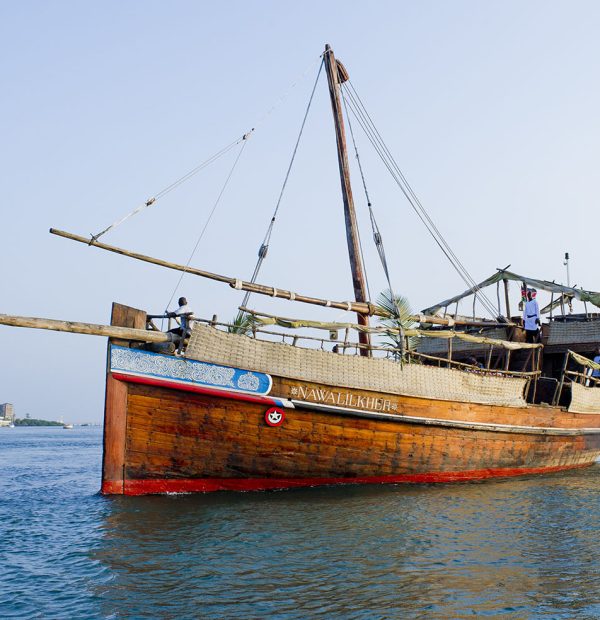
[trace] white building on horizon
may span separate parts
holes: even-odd
[[[13,404],[9,403],[0,404],[0,426],[8,426],[14,423],[15,414],[14,413],[14,408]]]

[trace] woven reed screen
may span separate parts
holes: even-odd
[[[526,380],[522,378],[487,376],[473,372],[411,364],[402,366],[396,362],[384,359],[374,359],[296,347],[285,344],[258,340],[242,335],[228,333],[196,323],[186,353],[187,358],[263,372],[283,377],[330,385],[436,399],[520,407],[525,405],[524,392]]]
[[[590,387],[586,387],[580,384],[572,383],[571,386],[571,391],[572,395],[571,402],[568,408],[568,412],[595,414],[600,413],[600,388]]]
[[[448,349],[448,340],[432,338],[425,338],[417,342],[416,349],[417,352],[442,357],[446,356]],[[452,343],[452,349],[454,354],[463,354],[475,352],[485,352],[489,351],[489,345],[475,342],[471,342],[454,339]],[[497,328],[499,329],[487,330],[479,335],[492,339],[503,340],[507,340],[507,328]],[[496,354],[498,353],[499,347],[496,347]]]
[[[600,342],[600,320],[592,321],[574,321],[564,322],[554,321],[549,324],[547,345],[565,345],[579,343],[596,343]]]

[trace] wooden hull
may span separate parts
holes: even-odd
[[[135,495],[150,493],[277,489],[328,484],[450,482],[551,472],[590,465],[600,456],[600,415],[577,415],[555,408],[527,407],[519,408],[459,403],[344,389],[343,407],[332,402],[334,387],[275,378],[269,396],[233,393],[202,386],[166,381],[108,371],[107,380],[105,434],[102,493]],[[264,413],[276,404],[286,416],[280,426],[268,426]],[[367,405],[362,409],[347,404]]]

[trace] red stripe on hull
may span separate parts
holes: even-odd
[[[103,480],[101,488],[101,493],[105,495],[116,494],[124,494],[124,480],[116,481]]]
[[[181,383],[147,377],[117,373],[113,372],[112,375],[115,379],[129,383],[134,383],[161,387],[206,395],[217,396],[221,398],[225,398],[247,402],[278,405],[281,402],[268,396],[259,396],[204,387],[192,384]]]
[[[209,478],[187,479],[168,479],[124,480],[124,495],[132,495],[226,491],[251,491],[285,489],[330,485],[353,484],[418,483],[443,483],[482,480],[492,478],[499,478],[548,473],[591,466],[593,462],[581,464],[533,468],[510,468],[412,474],[347,478],[253,478],[245,479],[235,478],[223,479]],[[111,490],[106,492],[103,484],[102,493],[111,495]]]

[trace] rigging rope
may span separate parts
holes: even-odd
[[[267,255],[272,232],[281,203],[290,175],[295,159],[303,132],[318,83],[324,65],[324,61],[322,58],[317,74],[299,132],[292,154],[291,158],[280,192],[273,215],[267,228],[265,236],[258,252],[258,259],[251,278],[250,282],[254,283],[258,275],[263,262]],[[247,307],[251,292],[247,291],[241,304],[242,307]],[[238,318],[243,314],[240,310]]]
[[[246,133],[240,138],[234,141],[197,166],[181,177],[161,190],[129,213],[113,223],[95,235],[91,233],[90,245],[107,232],[123,223],[128,219],[145,209],[153,205],[156,201],[175,189],[180,185],[194,176],[203,169],[221,157],[243,141],[248,139],[255,129],[264,123],[267,118],[283,103],[289,94],[304,78],[317,61],[322,60],[322,54],[317,59],[312,61],[306,68],[292,83],[283,94],[278,97],[268,110],[260,117],[251,130]]]
[[[373,237],[376,248],[387,280],[390,297],[390,301],[395,312],[400,336],[398,342],[400,353],[400,359],[403,359],[405,351],[405,346],[404,327],[400,321],[401,315],[398,301],[393,289],[390,276],[381,233],[377,224],[368,191],[365,177],[357,146],[345,95],[344,90],[340,88],[341,92],[351,137],[361,177],[363,187],[368,206]],[[362,244],[361,246],[361,257],[362,255]],[[368,296],[371,298],[370,291]]]
[[[352,90],[344,84],[344,89],[348,97],[348,106],[352,111],[356,119],[370,141],[375,150],[409,202],[415,212],[444,254],[468,287],[473,289],[476,298],[479,294],[480,301],[487,311],[494,315],[499,314],[499,309],[495,308],[492,302],[488,299],[451,248],[425,209],[400,169],[389,149],[382,138],[350,80],[348,82]]]
[[[363,111],[362,117],[374,133],[375,139],[383,149],[413,200],[406,196],[409,202],[451,263],[468,286],[473,289],[476,298],[479,293],[481,304],[493,315],[500,314],[500,309],[495,307],[479,287],[468,271],[451,248],[425,209],[419,199],[403,174],[372,120],[354,87],[351,83],[350,85],[359,102],[353,99],[359,111]],[[396,179],[401,188],[406,195],[401,183]],[[419,215],[419,211],[424,217],[427,222]]]
[[[247,141],[243,141],[242,145],[221,189],[205,223],[193,249],[185,265],[185,269],[181,273],[173,292],[165,308],[165,313],[166,313],[180,285],[193,258],[210,222],[230,180],[234,172],[240,158],[247,144]]]
[[[186,181],[194,176],[203,169],[224,155],[236,146],[247,140],[254,130],[254,127],[240,138],[234,141],[194,168],[184,175],[161,190],[135,209],[120,219],[116,221],[95,235],[91,235],[90,245],[110,230],[115,228],[144,209],[153,205],[156,201],[169,193]]]
[[[346,114],[346,117],[351,135],[356,157],[358,164],[367,201],[370,210],[371,205],[361,164],[357,148],[349,115],[343,90],[339,89],[342,96],[342,100]],[[372,301],[372,296],[370,291],[370,287],[366,263],[364,256],[362,243],[359,225],[356,229],[358,240],[359,248],[365,279],[367,289],[368,299]]]
[[[358,150],[350,116],[348,112],[348,108],[345,94],[342,89],[342,98],[346,112],[346,116],[348,120],[348,124],[357,162],[368,207],[373,237],[374,241],[386,278],[390,292],[392,302],[399,316],[399,310],[397,306],[396,299],[392,285],[382,237],[380,230],[377,223],[366,183],[364,172]]]
[[[320,60],[322,65],[323,53],[320,56],[312,60],[310,64],[305,69],[292,83],[287,89],[259,119],[254,126],[256,128],[262,125],[262,124],[285,100],[291,91],[300,83]]]

